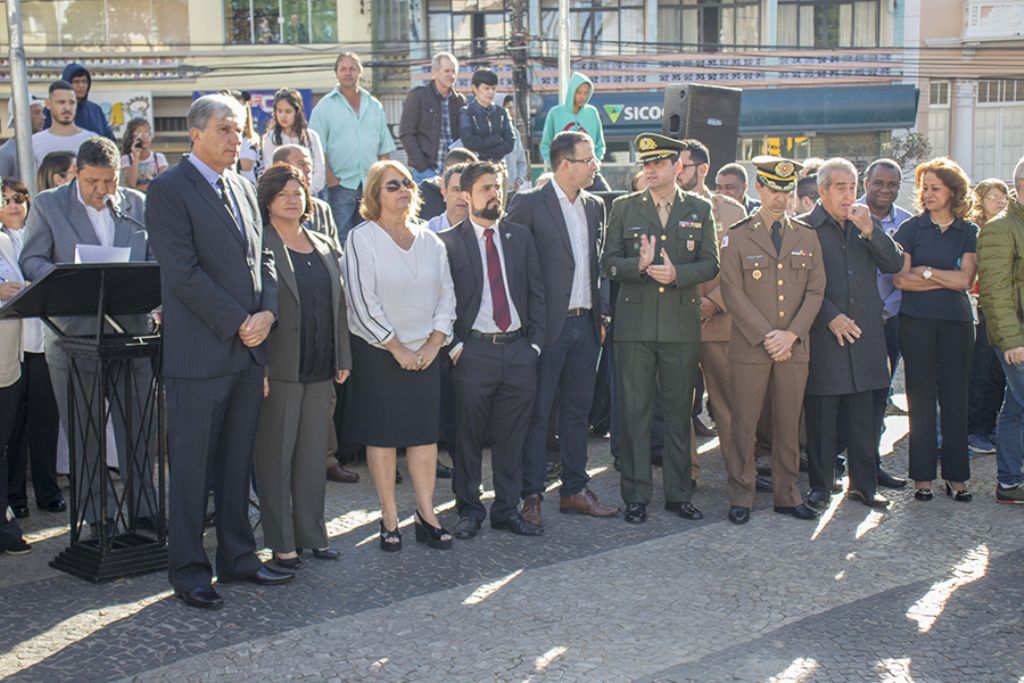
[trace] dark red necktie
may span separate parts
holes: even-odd
[[[491,227],[483,230],[486,242],[487,274],[490,286],[493,314],[493,318],[499,329],[504,332],[511,326],[511,318],[498,251],[494,241],[494,231]]]

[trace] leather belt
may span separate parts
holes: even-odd
[[[482,333],[475,330],[470,330],[470,336],[474,338],[486,341],[493,344],[507,344],[520,339],[523,335],[522,330],[516,330],[512,332],[504,333]]]
[[[591,309],[587,308],[573,308],[568,310],[567,317],[573,318],[574,317],[578,317],[589,316],[591,313]]]

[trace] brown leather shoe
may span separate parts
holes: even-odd
[[[575,495],[561,497],[559,505],[559,511],[564,514],[571,513],[581,514],[596,517],[612,517],[619,514],[620,508],[606,505],[600,502],[596,496],[589,488],[585,488]]]
[[[524,521],[541,528],[543,525],[541,510],[541,496],[537,494],[533,494],[525,497],[521,506],[520,515]]]
[[[357,483],[360,479],[359,473],[349,470],[337,463],[335,463],[328,468],[326,474],[328,480],[341,483]]]

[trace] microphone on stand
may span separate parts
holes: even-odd
[[[112,194],[107,194],[104,198],[104,203],[114,217],[120,220],[126,220],[135,224],[144,230],[147,230],[146,225],[127,213],[121,210],[116,197]]]

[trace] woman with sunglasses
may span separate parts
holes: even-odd
[[[387,552],[401,550],[399,519],[395,496],[397,448],[405,448],[416,500],[416,540],[440,549],[451,548],[451,534],[440,525],[433,508],[439,430],[440,374],[437,353],[450,342],[456,315],[454,289],[443,242],[425,226],[414,223],[421,199],[409,169],[395,160],[377,161],[369,170],[359,212],[367,220],[353,229],[346,238],[345,273],[349,328],[352,333],[353,370],[346,419],[351,428],[351,440],[367,445],[367,463],[381,502],[380,545]]]
[[[72,181],[76,176],[76,154],[68,151],[58,151],[49,153],[44,157],[37,171],[37,180],[36,185],[37,193],[62,186]]]
[[[0,506],[10,506],[16,519],[29,516],[26,480],[26,471],[30,461],[36,507],[47,512],[60,513],[67,509],[57,478],[56,467],[59,416],[43,345],[43,323],[37,319],[23,319],[21,323],[21,379],[9,439],[0,444],[0,452],[6,447],[8,496],[0,502]],[[24,228],[31,203],[26,185],[16,179],[4,179],[0,184],[3,205],[0,209],[0,222],[5,241],[0,247],[0,303],[4,303],[27,285],[18,264],[24,241]],[[8,355],[9,348],[0,352]]]
[[[324,152],[319,134],[308,127],[303,108],[302,98],[298,91],[283,87],[275,93],[273,104],[273,117],[262,139],[262,150],[264,166],[268,167],[272,164],[275,151],[284,144],[297,144],[309,150],[312,163],[312,172],[309,189],[314,196],[319,195],[326,183]]]

